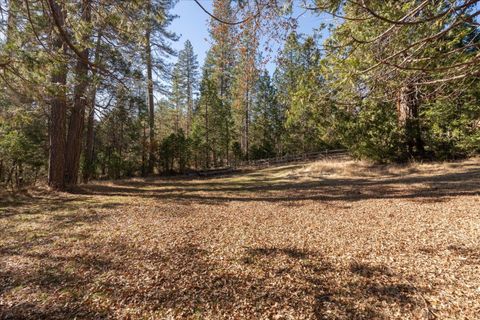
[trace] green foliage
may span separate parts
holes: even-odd
[[[176,135],[172,133],[172,134],[163,139],[160,144],[159,149],[159,158],[160,164],[162,171],[168,173],[172,173],[174,169],[175,149],[175,145]]]
[[[161,171],[169,174],[174,172],[183,173],[185,172],[189,165],[191,160],[191,147],[192,143],[190,138],[186,138],[186,137],[182,129],[177,133],[173,133],[163,139],[160,144],[159,149],[159,159],[160,163]]]
[[[308,36],[303,42],[297,34],[293,33],[288,37],[284,48],[279,58],[279,65],[275,74],[275,83],[277,90],[277,99],[279,103],[280,114],[283,119],[283,144],[280,153],[288,153],[292,154],[305,153],[327,149],[338,145],[338,134],[332,130],[335,121],[334,116],[336,109],[335,105],[330,100],[330,89],[326,81],[327,77],[320,52],[313,38]]]
[[[196,162],[203,167],[217,166],[223,164],[228,161],[232,137],[232,116],[229,104],[224,103],[220,97],[214,80],[209,77],[207,71],[204,71],[200,92],[201,93],[194,119],[192,137],[194,154],[196,159],[202,161]]]
[[[395,109],[391,105],[385,104],[381,105],[371,104],[366,104],[353,113],[343,112],[337,115],[338,119],[336,130],[339,135],[341,143],[348,148],[353,156],[357,158],[370,159],[379,162],[386,162],[400,159],[401,153],[400,147],[401,141],[401,137],[398,131]]]
[[[329,25],[327,37],[320,47],[315,37],[289,32],[277,60],[273,79],[260,67],[264,61],[259,51],[268,21],[262,19],[294,12],[294,2],[286,1],[280,6],[258,6],[260,13],[238,25],[226,24],[212,18],[209,25],[212,46],[208,52],[199,86],[198,63],[191,43],[187,40],[172,69],[166,57],[176,54],[169,43],[179,38],[167,28],[175,17],[170,14],[175,0],[141,0],[103,6],[91,1],[92,16],[90,20],[82,9],[86,2],[50,2],[64,7],[67,19],[61,27],[54,25],[50,10],[45,11],[42,2],[4,1],[2,6],[0,48],[0,183],[13,186],[33,182],[40,176],[45,176],[49,155],[60,149],[64,153],[56,157],[59,181],[67,174],[61,173],[63,156],[74,154],[76,160],[85,135],[89,145],[84,170],[96,178],[119,178],[152,173],[154,164],[163,172],[184,172],[191,168],[237,165],[240,161],[345,147],[356,157],[383,162],[425,157],[439,159],[459,158],[480,152],[480,91],[478,67],[480,36],[475,4],[467,4],[463,10],[445,10],[453,4],[443,1],[378,1],[312,0],[311,4],[335,14],[351,17]],[[250,6],[248,1],[215,0],[212,7],[214,16],[228,22],[240,20]],[[64,151],[62,138],[49,140],[57,147],[49,146],[48,129],[59,131],[51,137],[65,137],[71,150]],[[88,48],[90,65],[78,57],[78,52]],[[149,98],[163,96],[155,107],[144,99],[148,90]],[[89,135],[84,134],[82,123],[83,114],[88,120]],[[286,23],[282,20],[276,27],[294,24],[293,18]],[[51,101],[59,102],[60,108],[51,108]],[[64,51],[61,43],[65,37],[69,40]],[[328,27],[319,21],[319,28]]]
[[[190,134],[194,103],[194,94],[196,93],[198,85],[198,66],[197,57],[194,53],[192,44],[187,40],[183,49],[179,53],[178,60],[173,69],[171,80],[171,88],[168,101],[174,115],[173,123],[175,132],[181,129],[188,135]]]
[[[102,176],[115,179],[137,175],[144,171],[145,161],[145,138],[142,133],[146,125],[144,108],[146,108],[144,100],[138,97],[125,95],[121,90],[117,92],[117,103],[114,108],[105,114],[101,122],[97,124],[95,144],[95,152],[96,156],[95,167],[101,169],[100,172],[96,171],[95,177],[99,174]]]
[[[331,125],[356,157],[370,158],[379,161],[397,161],[412,157],[423,157],[443,159],[460,157],[478,151],[478,129],[475,124],[478,120],[478,75],[458,81],[444,82],[456,72],[455,64],[464,62],[467,67],[474,64],[467,63],[478,51],[478,37],[478,29],[469,24],[457,23],[451,28],[454,17],[447,15],[430,23],[416,23],[399,26],[373,16],[360,9],[356,3],[339,1],[334,7],[337,12],[356,19],[349,19],[334,27],[325,43],[326,53],[323,59],[323,73],[327,90],[324,99],[331,101],[336,119]],[[399,2],[368,2],[369,8],[386,19],[398,20],[418,5],[415,1]],[[429,2],[415,15],[415,19],[420,21],[445,11],[445,2]],[[329,1],[321,1],[323,7],[329,7]],[[426,42],[421,41],[426,38],[431,38]]]
[[[427,146],[434,157],[440,159],[448,159],[461,157],[480,152],[480,91],[477,86],[463,93],[462,97],[456,100],[444,99],[438,100],[431,103],[425,104],[422,114],[425,122]]]
[[[243,160],[244,156],[243,151],[242,153],[241,145],[239,141],[236,141],[232,143],[231,149],[233,156],[233,161],[234,165],[237,165],[238,162],[242,160]],[[254,149],[256,145],[253,145],[253,147]]]
[[[47,134],[46,119],[42,117],[37,110],[30,111],[9,107],[8,112],[0,113],[0,183],[7,183],[18,187],[22,184],[35,182],[39,175],[45,173],[46,165],[46,154],[45,141]]]
[[[250,153],[250,158],[253,159],[267,158],[275,156],[282,149],[282,138],[284,130],[284,115],[277,100],[277,92],[271,81],[268,71],[264,71],[257,81],[256,92],[256,99],[252,111],[252,141]]]

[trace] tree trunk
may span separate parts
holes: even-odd
[[[94,87],[92,91],[90,104],[90,108],[88,116],[87,125],[87,131],[85,151],[85,157],[84,166],[83,179],[85,183],[92,179],[94,175],[94,139],[95,135],[94,128],[95,106],[96,92],[96,87]]]
[[[146,130],[146,126],[144,122],[142,121],[143,134],[142,137],[142,176],[146,176],[147,174],[147,166],[146,151],[147,143]]]
[[[2,159],[0,159],[0,184],[2,184],[4,180],[4,164]]]
[[[87,127],[87,132],[85,152],[85,159],[84,166],[83,179],[85,183],[89,181],[93,177],[94,173],[94,138],[95,134],[94,129],[95,107],[96,99],[97,86],[95,83],[92,89],[90,101],[90,108],[88,116]],[[99,64],[100,56],[101,34],[100,32],[97,37],[95,52],[95,56],[94,60],[95,64]],[[96,73],[95,68],[92,72],[92,79],[95,79]]]
[[[154,116],[154,103],[153,80],[153,76],[152,72],[153,68],[152,58],[151,41],[151,25],[148,25],[146,33],[146,54],[147,76],[147,100],[149,115],[149,155],[147,173],[152,175],[155,161],[155,147]],[[151,5],[150,0],[147,8],[147,12],[150,13],[151,9]]]
[[[245,129],[244,133],[245,149],[245,154],[244,152],[247,161],[250,160],[249,153],[249,128],[250,122],[249,124],[250,118],[250,109],[250,95],[249,88],[250,90],[248,78],[247,80],[246,89],[246,94],[245,115]]]
[[[48,184],[52,189],[62,190],[65,186],[64,176],[65,162],[65,139],[66,129],[65,125],[66,119],[67,100],[66,95],[66,83],[68,68],[67,63],[62,61],[56,65],[51,77],[51,82],[56,88],[55,92],[50,101],[50,115],[49,138],[49,157],[48,180]],[[52,51],[58,51],[62,50],[65,55],[66,51],[66,44],[61,35],[56,34],[52,46]],[[62,28],[65,20],[63,9],[54,1],[52,1],[52,14],[56,15]]]
[[[88,62],[89,56],[89,48],[85,48],[81,50],[81,55],[77,57],[77,61],[75,69],[75,79],[76,83],[74,89],[74,103],[69,123],[66,148],[65,165],[65,181],[66,185],[77,185],[81,151],[82,149],[82,141],[84,129],[85,111],[87,103],[87,91],[89,79],[88,74],[89,66]],[[89,23],[91,19],[91,9],[90,0],[82,0],[82,20]],[[89,35],[84,35],[85,42],[89,37]]]
[[[205,160],[206,168],[209,168],[210,166],[210,155],[209,150],[210,146],[209,135],[209,128],[208,109],[208,103],[206,103],[205,106],[205,129],[206,139],[205,156]]]
[[[419,113],[418,109],[420,104],[419,93],[416,87],[409,84],[402,87],[398,93],[397,104],[397,108],[398,122],[400,127],[403,131],[406,145],[406,154],[409,156],[424,156],[424,143],[421,136],[421,131],[419,119]]]
[[[174,130],[175,134],[177,134],[179,133],[180,125],[180,111],[181,113],[180,107],[180,103],[178,102],[176,103],[175,120],[175,126]]]
[[[191,129],[193,113],[193,109],[192,90],[192,81],[191,77],[190,70],[188,70],[187,81],[187,115],[186,132],[186,136],[189,137]]]

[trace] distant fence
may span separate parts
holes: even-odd
[[[299,162],[316,160],[327,159],[336,159],[348,157],[348,152],[344,149],[338,149],[336,150],[328,150],[303,154],[299,155],[286,155],[282,156],[255,160],[243,161],[236,167],[246,167],[251,166],[256,167],[261,166],[259,167],[281,164],[295,162]]]
[[[342,149],[338,149],[336,150],[328,150],[297,155],[287,155],[276,157],[253,160],[247,160],[241,161],[234,166],[221,167],[213,168],[197,171],[198,175],[203,176],[210,176],[227,174],[243,168],[262,168],[276,165],[299,162],[328,159],[330,160],[337,159],[339,160],[349,158],[348,150]]]

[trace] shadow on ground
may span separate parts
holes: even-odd
[[[372,265],[367,262],[345,261],[341,263],[329,260],[317,252],[307,252],[292,248],[263,247],[245,248],[244,253],[231,263],[242,267],[242,272],[227,272],[211,259],[211,253],[201,248],[194,243],[153,253],[135,250],[129,244],[119,243],[114,247],[96,248],[104,257],[91,253],[70,257],[40,256],[34,257],[23,251],[15,253],[43,260],[43,267],[28,273],[1,272],[0,297],[15,293],[21,295],[23,289],[35,290],[50,298],[45,300],[21,301],[17,304],[2,306],[0,314],[1,319],[62,319],[66,318],[97,319],[128,316],[120,312],[126,309],[133,312],[129,317],[154,316],[165,315],[170,310],[175,310],[174,316],[183,318],[226,317],[230,314],[240,314],[248,318],[263,316],[270,317],[289,314],[295,316],[305,315],[318,319],[389,319],[389,313],[383,313],[385,305],[394,306],[404,315],[428,315],[428,309],[421,297],[427,290],[391,271],[384,265]]]
[[[221,205],[230,201],[253,202],[258,201],[288,203],[305,200],[338,201],[356,201],[372,199],[409,199],[424,202],[437,201],[445,201],[452,197],[463,195],[480,195],[480,168],[476,166],[466,166],[463,171],[443,174],[419,175],[411,175],[392,177],[385,177],[376,179],[359,177],[347,178],[333,178],[325,177],[312,179],[308,181],[298,181],[295,177],[289,178],[277,178],[269,176],[255,176],[247,175],[245,179],[236,179],[236,176],[224,178],[216,178],[187,181],[183,179],[174,179],[151,181],[121,181],[108,185],[97,184],[79,187],[74,193],[81,195],[104,195],[124,197],[142,197],[168,201],[182,204],[200,203],[216,205]]]
[[[289,206],[301,205],[302,200],[312,200],[349,202],[371,199],[403,199],[419,201],[445,201],[457,195],[478,195],[480,191],[480,169],[476,166],[467,166],[455,173],[397,176],[369,179],[360,177],[344,178],[322,177],[307,181],[297,181],[295,177],[287,178],[253,174],[241,179],[237,176],[195,180],[176,179],[137,181],[120,181],[109,184],[94,184],[80,187],[69,197],[38,196],[0,203],[0,319],[49,319],[164,318],[168,316],[183,318],[283,318],[305,316],[318,319],[391,319],[393,314],[413,318],[433,318],[434,314],[423,295],[437,294],[387,265],[364,260],[326,255],[320,251],[307,251],[292,247],[246,246],[229,261],[221,260],[217,252],[186,234],[184,239],[162,239],[163,235],[148,235],[160,238],[164,246],[146,248],[137,238],[108,237],[97,227],[112,218],[111,224],[115,223],[115,211],[129,207],[129,197],[156,200],[160,203],[224,205],[231,201],[280,203]],[[478,248],[458,245],[449,245],[441,248],[423,248],[422,254],[438,255],[443,250],[459,258],[468,257],[465,263],[479,264]],[[128,226],[118,225],[126,230]]]

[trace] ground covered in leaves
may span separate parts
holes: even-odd
[[[220,319],[475,319],[480,315],[480,158],[455,163],[396,166],[375,166],[353,161],[331,162],[326,161],[265,169],[222,177],[195,179],[187,178],[114,181],[83,186],[73,194],[54,194],[37,191],[15,198],[4,197],[0,202],[0,319],[103,319],[162,319],[167,318]]]

